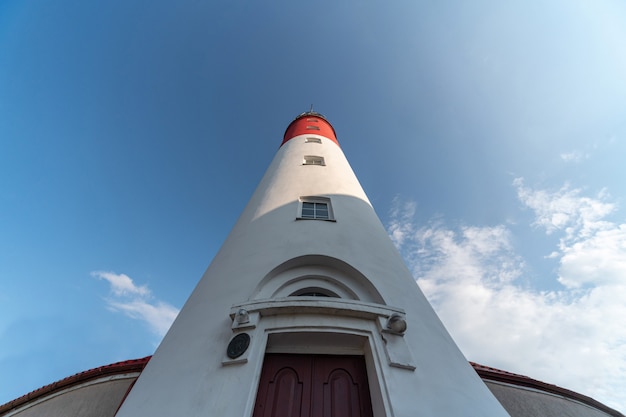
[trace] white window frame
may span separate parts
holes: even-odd
[[[305,143],[313,143],[320,144],[322,143],[321,138],[313,137],[306,137],[305,139]]]
[[[324,157],[315,155],[305,155],[303,159],[302,165],[304,165],[325,166],[325,161]]]
[[[325,197],[302,197],[299,199],[297,219],[300,220],[313,220],[332,221],[336,221],[334,215],[330,199]],[[323,217],[315,217],[303,216],[303,211],[304,203],[322,204],[326,204],[327,208],[328,216],[327,218]]]

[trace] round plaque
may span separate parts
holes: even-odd
[[[240,333],[233,338],[228,345],[227,350],[227,355],[229,358],[234,359],[242,355],[247,349],[249,345],[250,341],[250,336],[246,333]]]

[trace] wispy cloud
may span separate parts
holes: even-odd
[[[513,183],[517,190],[517,194],[520,201],[535,212],[534,225],[544,228],[546,233],[550,234],[556,231],[561,231],[565,233],[564,240],[587,238],[599,229],[615,227],[603,219],[612,212],[616,209],[616,205],[607,201],[608,193],[604,190],[594,197],[588,197],[582,196],[582,189],[571,189],[567,184],[556,191],[542,190],[535,190],[525,186],[523,178],[516,178]]]
[[[525,185],[523,179],[516,179],[514,183],[521,202],[535,213],[533,226],[542,228],[548,234],[558,234],[560,238],[558,246],[551,256],[558,261],[558,271],[542,278],[560,282],[562,288],[551,291],[540,291],[529,287],[525,261],[514,249],[512,232],[504,225],[485,227],[467,226],[453,229],[440,222],[419,227],[409,211],[402,211],[404,203],[397,201],[391,217],[390,234],[397,230],[413,231],[396,242],[408,261],[420,286],[463,351],[469,359],[523,374],[581,392],[619,409],[626,410],[626,328],[623,324],[626,306],[626,225],[610,222],[605,218],[617,209],[604,191],[593,197],[583,196],[582,191],[565,186],[555,191],[533,189]]]
[[[578,150],[573,150],[575,151],[561,153],[560,155],[559,155],[562,160],[566,162],[571,162],[575,163],[580,162],[585,159],[587,159],[591,156],[589,154]]]
[[[619,224],[606,220],[607,216],[615,212],[616,205],[608,201],[609,195],[604,189],[594,197],[581,196],[582,190],[565,186],[556,191],[534,190],[525,186],[522,178],[514,180],[520,201],[535,212],[535,225],[543,228],[549,234],[557,230],[562,234],[559,240],[558,250],[549,255],[560,259],[559,281],[568,288],[578,288],[585,284],[594,285],[619,284],[626,280],[626,224]]]
[[[413,231],[414,226],[411,221],[415,217],[416,203],[414,202],[404,202],[400,201],[399,197],[396,197],[393,203],[391,216],[395,221],[389,225],[388,230],[391,238],[396,246],[402,245],[407,237],[410,237]]]
[[[111,310],[121,312],[132,318],[145,322],[155,334],[162,336],[165,334],[178,314],[179,310],[170,304],[157,300],[155,300],[147,285],[137,286],[130,277],[124,274],[117,274],[113,272],[95,271],[90,274],[98,279],[102,279],[108,282],[110,286],[110,295],[105,298],[108,306]]]

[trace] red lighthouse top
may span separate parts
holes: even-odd
[[[338,144],[334,129],[324,116],[316,112],[310,111],[301,114],[294,119],[289,125],[286,130],[284,136],[281,146],[291,139],[297,136],[306,134],[319,135],[323,136]]]

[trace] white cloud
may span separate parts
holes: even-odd
[[[133,295],[142,296],[149,296],[150,292],[146,286],[136,286],[130,277],[124,274],[116,274],[111,272],[95,271],[91,275],[98,278],[103,279],[109,282],[112,292],[117,296]]]
[[[582,189],[571,189],[567,184],[557,191],[552,192],[545,190],[534,190],[525,186],[522,178],[516,178],[513,183],[517,190],[518,198],[522,203],[535,212],[535,217],[534,225],[545,228],[546,232],[550,234],[556,231],[565,231],[564,238],[570,240],[578,237],[583,238],[591,235],[597,230],[610,225],[602,219],[615,210],[615,205],[605,201],[608,196],[605,190],[601,191],[595,198],[581,196]]]
[[[612,223],[605,218],[617,208],[607,200],[606,192],[594,197],[583,196],[581,190],[564,187],[555,192],[525,187],[521,178],[514,182],[521,202],[534,211],[535,219],[533,225],[560,236],[557,250],[549,255],[559,262],[558,274],[546,272],[545,280],[558,280],[562,285],[560,290],[540,291],[529,287],[525,262],[515,251],[510,230],[505,226],[448,228],[441,221],[419,228],[409,212],[403,212],[403,204],[397,200],[391,221],[394,230],[413,231],[409,236],[407,231],[401,240],[395,240],[412,269],[419,285],[468,359],[522,374],[580,392],[621,410],[626,409],[626,328],[623,324],[626,310],[626,225]]]
[[[405,238],[413,232],[413,225],[410,220],[414,217],[416,208],[415,202],[400,202],[399,198],[395,197],[391,215],[392,215],[393,222],[388,227],[388,232],[395,245],[403,245]]]
[[[616,210],[615,204],[607,202],[608,194],[604,190],[594,197],[581,196],[582,190],[565,186],[556,191],[534,190],[524,186],[522,177],[514,181],[520,201],[535,212],[535,225],[544,228],[549,235],[557,230],[562,232],[557,251],[548,256],[555,258],[560,258],[559,281],[568,288],[577,288],[584,285],[597,284],[618,283],[626,278],[626,225],[610,222],[605,218]]]
[[[561,153],[560,155],[559,155],[562,160],[566,162],[572,162],[576,163],[589,158],[590,156],[589,154],[578,150],[573,150],[575,151]]]
[[[97,278],[106,280],[110,285],[110,291],[111,295],[105,299],[110,309],[114,311],[119,311],[132,318],[145,322],[155,334],[162,336],[165,334],[178,314],[179,310],[167,303],[157,300],[153,300],[153,296],[147,285],[137,286],[130,277],[124,274],[117,274],[113,272],[95,271],[90,274]]]

